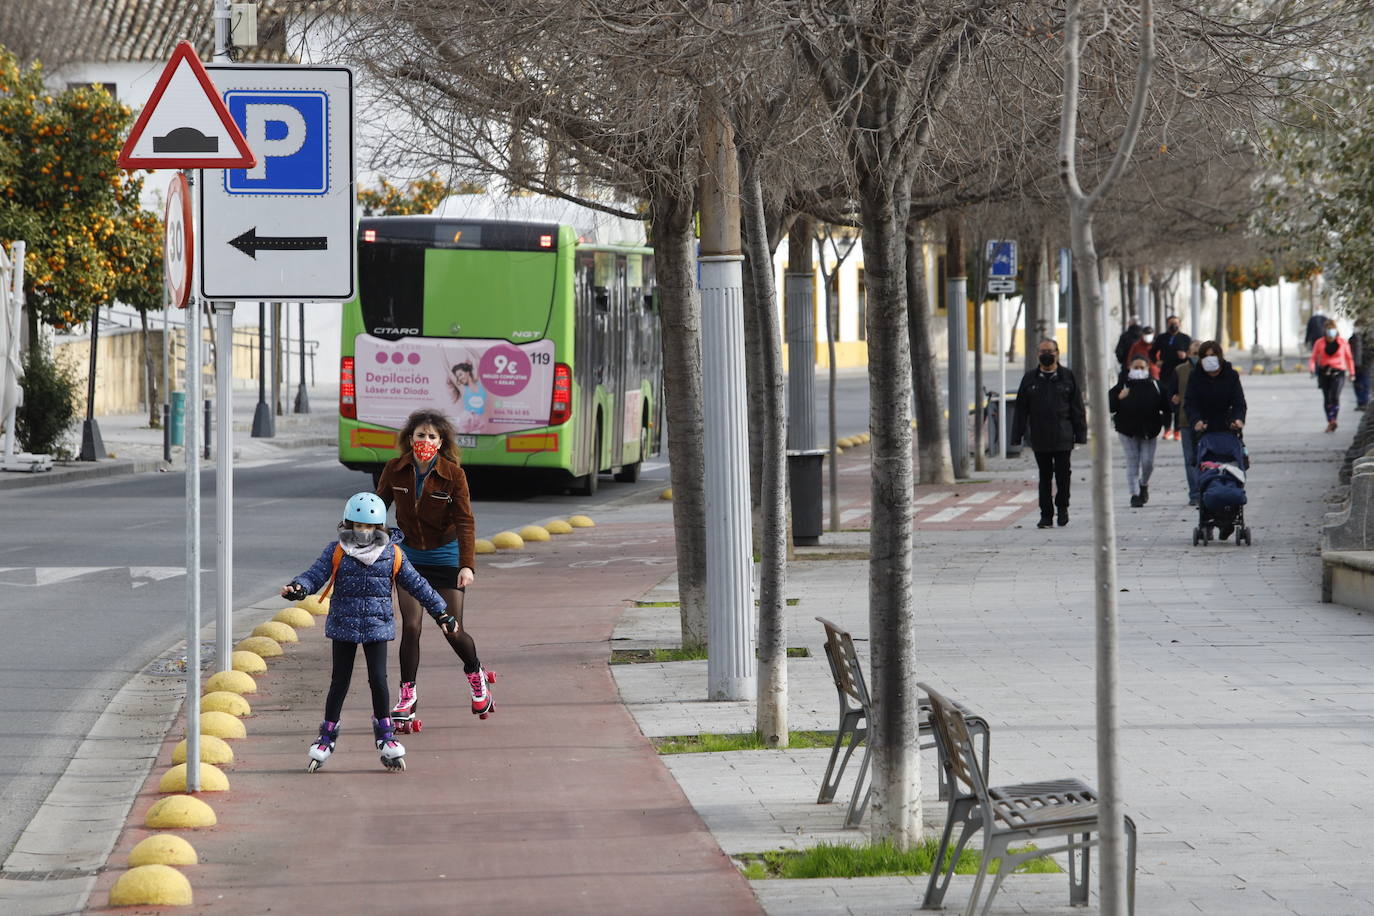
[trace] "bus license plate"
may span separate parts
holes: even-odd
[[[457,435],[455,438],[458,448],[476,448],[477,444],[477,437],[474,435]]]

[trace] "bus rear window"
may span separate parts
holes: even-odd
[[[361,244],[359,248],[359,298],[366,333],[385,339],[420,335],[423,324],[423,300],[425,252],[424,248],[386,244]]]

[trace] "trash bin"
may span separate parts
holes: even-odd
[[[794,545],[811,546],[819,544],[823,528],[823,465],[828,452],[823,449],[807,450],[788,450],[786,454],[788,464],[792,517],[792,531]]]
[[[186,396],[185,392],[171,392],[170,424],[170,443],[175,446],[184,446],[185,409]]]

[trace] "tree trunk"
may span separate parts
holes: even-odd
[[[690,194],[659,190],[651,196],[650,210],[653,221],[657,279],[663,328],[664,402],[667,421],[679,595],[683,647],[705,647],[707,628],[706,577],[705,462],[703,435],[701,357],[701,312],[696,286],[694,204]]]
[[[923,484],[950,484],[954,479],[948,455],[945,420],[936,368],[937,362],[931,328],[932,312],[928,290],[923,234],[917,227],[907,240],[907,312],[915,411],[919,482]]]
[[[913,485],[909,340],[906,324],[906,230],[909,194],[900,180],[897,191],[872,178],[862,184],[860,198],[869,301],[867,317],[872,448],[869,598],[873,715],[869,733],[873,767],[872,838],[906,850],[919,842],[922,833],[914,625],[912,609]]]
[[[948,214],[946,230],[946,251],[948,354],[948,427],[952,472],[955,478],[968,478],[969,474],[969,450],[967,416],[968,406],[967,349],[968,345],[967,310],[968,289],[962,220],[962,216],[958,212]]]
[[[1042,300],[1042,286],[1041,282],[1043,241],[1033,248],[1034,254],[1026,260],[1022,298],[1025,331],[1024,372],[1030,372],[1037,357],[1038,342],[1035,331],[1039,326],[1042,310],[1045,306]],[[1003,354],[1003,358],[1010,362],[1014,360],[1014,355]],[[1006,406],[1006,392],[1001,392],[1003,407]],[[1009,346],[1014,353],[1015,345],[1013,341]]]
[[[142,332],[142,351],[145,373],[145,388],[149,422],[149,428],[160,428],[160,412],[158,406],[161,400],[156,389],[156,379],[149,339],[149,324],[146,310],[139,310]]]
[[[754,416],[762,432],[762,540],[756,542],[761,561],[758,614],[757,727],[765,746],[787,749],[789,742],[785,591],[787,568],[787,503],[785,395],[776,294],[758,163],[741,150],[741,207],[746,249],[754,294],[752,303],[759,343],[759,381],[762,400],[750,402],[764,407]]]
[[[747,274],[741,289],[744,334],[746,394],[749,405],[763,404],[765,382],[762,368],[763,352],[767,342],[763,341],[755,299],[759,290],[751,280],[753,265],[746,263]],[[752,553],[760,553],[763,536],[763,499],[762,495],[765,427],[768,418],[751,409],[748,413],[748,444],[749,454],[751,537]],[[746,246],[746,260],[753,255],[752,249]]]

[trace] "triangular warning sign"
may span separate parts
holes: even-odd
[[[122,149],[117,163],[120,168],[202,168],[207,169],[250,168],[256,165],[256,157],[229,113],[192,45],[184,40],[178,43]]]

